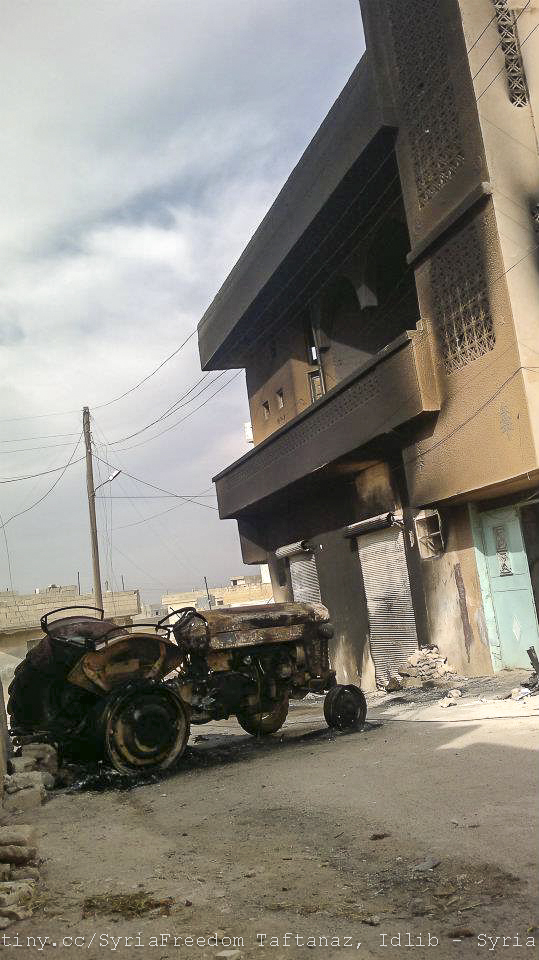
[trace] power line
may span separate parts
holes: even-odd
[[[209,402],[230,384],[234,380],[243,373],[243,369],[240,369],[203,402],[196,407],[185,416],[153,436],[130,446],[126,448],[120,448],[119,452],[125,452],[136,448],[150,442],[184,422],[188,419]]]
[[[9,579],[10,585],[10,589],[13,600],[14,598],[14,589],[12,571],[11,559],[6,529],[6,524],[3,519],[2,514],[0,514],[0,521],[2,528],[3,535],[4,539],[7,562]]]
[[[156,514],[153,514],[146,518],[116,527],[114,529],[119,531],[120,530],[139,525],[165,515],[180,508],[183,504],[180,503],[168,508],[167,509]]]
[[[173,497],[189,502],[198,502],[188,496],[179,494],[172,492],[150,482],[146,481],[131,474],[127,470],[121,469],[122,474],[137,482],[156,490],[161,493]],[[107,460],[98,457],[96,458],[113,469],[119,469]],[[208,509],[217,510],[217,508],[207,504],[198,503],[198,505],[206,507]]]
[[[191,417],[196,412],[204,406],[234,380],[243,372],[243,368],[236,372],[233,376],[216,391],[202,403],[188,413],[188,414],[155,435],[122,450],[126,451],[131,450],[152,441],[180,424]],[[350,235],[346,238],[326,260],[318,270],[315,276],[327,266],[328,262],[334,258],[344,244],[349,242],[351,237],[353,237],[364,224],[367,219],[372,216],[373,208],[371,207],[366,215],[354,229]],[[385,207],[380,215],[366,232],[365,236],[369,236],[391,209],[398,203],[402,202],[402,198],[400,194]],[[386,187],[376,202],[382,199],[398,180],[398,175],[395,175]],[[326,279],[321,289],[326,285],[334,274],[340,268],[338,263]],[[300,311],[290,318],[284,326],[284,328],[288,327],[296,318],[299,312],[305,308],[303,304]],[[292,305],[303,294],[305,287],[293,298]],[[250,346],[254,347],[264,334],[260,334]],[[286,313],[290,305],[281,312],[275,323]],[[381,164],[372,176],[378,172],[383,164]],[[329,234],[328,233],[319,246],[321,246]],[[267,305],[266,310],[272,304]],[[372,322],[375,322],[375,317]]]
[[[76,437],[78,433],[74,432],[75,433],[33,436],[29,437],[17,438],[4,439],[0,440],[0,443],[22,442],[26,442],[34,440],[52,439],[65,438],[69,438]],[[6,421],[0,421],[1,422],[8,422]]]
[[[158,531],[154,531],[168,553],[178,562],[190,572],[192,567],[187,562],[187,558],[182,558],[172,547],[168,540]],[[135,502],[131,499],[131,504],[135,512],[142,518],[142,515]],[[126,489],[120,484],[122,491]],[[191,565],[197,566],[191,560]],[[182,506],[185,504],[180,504],[177,506]]]
[[[334,223],[319,245],[312,251],[307,260],[303,261],[300,268],[274,296],[262,311],[261,317],[270,309],[273,303],[287,288],[294,280],[305,265],[318,251],[322,245],[336,228],[346,214],[362,195],[371,181],[390,158],[394,156],[394,151],[390,149],[380,164],[363,185],[363,189],[355,196]],[[93,410],[102,409],[120,401],[134,392],[146,383],[154,376],[169,362],[174,358],[193,337],[197,332],[196,326],[177,348],[162,361],[148,374],[128,389],[119,395],[99,404],[94,405]],[[21,417],[0,419],[0,423],[14,422],[68,415],[79,412],[78,410],[68,410],[62,412]],[[470,53],[496,17],[495,14],[476,39],[466,53]],[[475,79],[502,43],[501,39],[497,45],[481,66],[472,79]],[[174,412],[174,404],[161,417],[138,432],[142,432]],[[498,76],[503,72],[503,67],[499,72],[482,92],[477,100],[478,101]],[[515,24],[526,9],[532,0],[527,0],[525,6],[515,18]],[[538,23],[521,43],[521,48],[539,26]],[[138,434],[134,434],[125,439],[129,439]],[[154,439],[162,434],[158,434],[154,437],[148,439]],[[124,440],[118,440],[113,442],[124,442]],[[332,255],[338,252],[339,247]],[[0,482],[13,482],[9,480]],[[346,243],[351,238],[347,237]]]
[[[110,441],[109,446],[113,446],[120,443],[130,440],[171,416],[179,409],[190,404],[207,390],[218,380],[224,376],[226,369],[218,374],[212,379],[197,393],[183,403],[181,401],[199,385],[203,380],[208,378],[211,374],[207,373],[190,390],[185,393],[159,417],[144,427],[127,436]]]
[[[169,355],[154,369],[147,375],[121,394],[107,401],[93,406],[93,409],[102,409],[120,401],[134,392],[156,375],[166,364],[175,357],[192,338],[198,332],[196,327],[173,352]],[[65,416],[80,412],[77,408],[59,412],[11,418],[6,418],[0,419],[0,423],[17,422],[38,419]]]
[[[24,452],[38,451],[66,446],[70,446],[69,441],[57,444],[45,445],[35,447],[25,448],[20,448],[13,450],[0,450],[0,456],[7,456]],[[2,441],[5,442],[11,442],[9,441]]]
[[[496,13],[495,13],[478,36],[476,39],[468,49],[467,51],[467,55],[471,54],[470,53],[481,39],[486,32],[488,28],[493,22],[496,18]]]
[[[504,38],[502,37],[478,70],[472,77],[472,83],[476,79],[479,74],[490,60],[495,53],[500,47],[504,41]],[[514,19],[514,26],[517,23],[520,17],[525,11],[530,4],[531,0],[527,0],[526,4]]]
[[[5,526],[18,517],[19,517],[33,509],[45,500],[62,479],[69,466],[81,462],[84,458],[74,461],[73,460],[82,438],[82,431],[78,440],[68,461],[61,470],[60,474],[45,493],[36,501],[22,510],[14,514],[6,521]],[[48,473],[56,471],[48,471]]]
[[[274,299],[280,296],[303,268],[305,264],[314,256],[322,244],[338,225],[346,214],[363,194],[370,183],[390,158],[394,157],[394,151],[390,149],[380,164],[362,185],[362,189],[353,198],[334,223],[319,245],[302,264],[298,271],[290,278],[282,289],[275,295]],[[149,374],[121,394],[103,403],[93,405],[92,410],[102,409],[122,400],[146,383],[162,369],[169,361],[175,357],[192,338],[197,333],[198,327],[195,327],[179,346],[168,356]],[[78,408],[61,412],[21,417],[0,419],[0,423],[15,422],[44,418],[68,415],[79,412]],[[272,306],[273,300],[266,306],[264,313]]]
[[[12,483],[35,478],[63,471],[68,467],[76,464],[82,461],[85,457],[82,457],[74,461],[71,458],[65,465],[55,468],[29,475],[17,477],[0,479],[0,483]],[[76,448],[78,447],[80,440],[76,444]]]
[[[196,327],[173,352],[169,355],[149,374],[123,393],[116,397],[106,402],[100,404],[94,405],[92,409],[102,409],[111,405],[123,399],[138,389],[147,382],[161,370],[168,362],[175,357],[192,338],[198,332]]]
[[[477,98],[476,99],[477,104],[481,98],[487,91],[492,85],[495,81],[506,69],[506,66],[504,62],[504,66],[499,70]],[[529,33],[520,44],[521,49],[527,41],[539,27],[539,22],[532,29]]]

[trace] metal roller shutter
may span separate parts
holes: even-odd
[[[392,672],[398,669],[417,648],[417,635],[402,530],[397,525],[393,525],[358,537],[358,549],[363,575],[369,619],[371,648],[377,681],[386,682]]]
[[[316,603],[321,603],[321,597],[315,558],[313,553],[304,553],[291,556],[289,561],[292,586],[294,600],[299,602]]]

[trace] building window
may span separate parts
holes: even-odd
[[[311,398],[312,402],[314,402],[322,397],[323,393],[321,375],[319,371],[316,371],[309,373],[309,379]]]
[[[270,406],[269,401],[264,401],[262,405],[263,411],[263,416],[265,420],[268,420],[270,416]]]
[[[284,393],[282,389],[279,389],[276,393],[277,408],[281,410],[284,406]]]
[[[314,335],[313,327],[309,318],[305,325],[305,332],[307,348],[307,360],[310,365],[314,365],[318,363],[317,350]]]

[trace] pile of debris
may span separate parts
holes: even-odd
[[[0,930],[4,929],[16,921],[24,919],[32,915],[32,902],[39,877],[39,871],[35,841],[35,830],[32,826],[22,825],[0,827]]]
[[[449,682],[457,673],[448,665],[447,658],[441,655],[437,646],[433,645],[418,649],[407,659],[406,664],[390,676],[384,688],[389,692],[400,690],[406,687],[415,687],[419,686],[432,687]]]
[[[4,810],[10,812],[27,810],[40,805],[45,801],[47,792],[54,788],[58,771],[58,758],[56,750],[52,745],[44,743],[29,743],[21,746],[20,755],[12,757],[8,762],[9,773],[4,778]]]
[[[539,659],[535,649],[532,645],[527,651],[531,664],[534,669],[527,681],[523,682],[523,687],[528,689],[530,695],[539,695]]]

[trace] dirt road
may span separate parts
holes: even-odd
[[[362,733],[335,736],[324,724],[319,703],[292,709],[287,726],[268,741],[257,742],[243,734],[234,722],[197,728],[182,770],[165,780],[124,791],[59,793],[41,809],[40,822],[47,888],[35,916],[5,931],[25,944],[27,935],[49,940],[41,953],[76,956],[82,948],[90,960],[111,952],[130,957],[213,957],[227,949],[229,960],[264,956],[272,960],[304,956],[313,937],[320,955],[407,956],[408,942],[415,944],[415,957],[461,958],[476,955],[531,956],[535,950],[483,943],[481,937],[519,937],[522,944],[539,939],[536,887],[538,842],[537,765],[533,749],[539,726],[537,713],[499,720],[391,721],[374,720]],[[40,941],[36,947],[19,947],[16,957],[36,956]],[[223,942],[195,943],[216,933]]]

